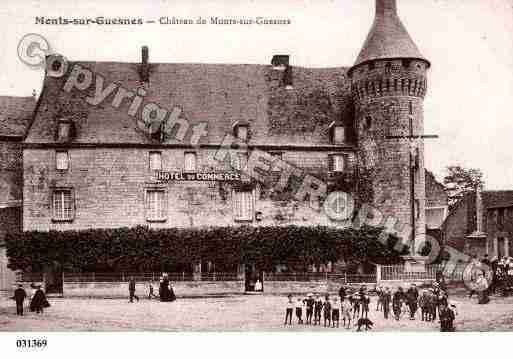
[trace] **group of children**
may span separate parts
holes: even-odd
[[[294,308],[297,320],[297,324],[316,325],[321,325],[322,318],[324,327],[329,327],[338,328],[342,320],[342,326],[347,329],[351,329],[351,322],[361,318],[367,318],[368,316],[370,299],[363,289],[353,295],[345,296],[337,297],[338,296],[330,297],[328,293],[323,298],[318,294],[309,293],[306,298],[300,297],[294,301],[292,295],[288,295],[288,300],[286,306],[285,325],[292,325],[292,319]],[[305,320],[303,320],[303,312],[305,315]]]
[[[431,322],[437,320],[437,312],[441,327],[441,331],[454,331],[454,322],[456,314],[456,307],[448,304],[448,293],[442,289],[439,284],[435,282],[431,288],[421,290],[420,294],[414,283],[405,292],[400,286],[392,295],[389,288],[383,289],[379,286],[376,291],[378,297],[376,310],[383,310],[385,319],[388,319],[388,313],[391,302],[395,320],[399,320],[402,314],[406,312],[409,314],[410,320],[415,320],[416,311],[420,308],[421,316],[421,321]]]
[[[347,295],[345,289],[339,292],[340,297],[330,297],[327,293],[323,298],[318,294],[309,293],[306,298],[300,297],[295,300],[289,294],[286,306],[285,325],[292,325],[292,320],[294,309],[298,324],[315,325],[321,325],[321,318],[325,327],[339,328],[340,322],[347,329],[351,329],[351,322],[360,329],[363,325],[365,329],[371,329],[373,322],[368,318],[370,301],[366,288],[362,286],[358,291]],[[454,331],[455,307],[449,306],[447,293],[436,284],[431,288],[421,290],[420,294],[414,283],[405,291],[400,287],[392,293],[389,288],[376,287],[377,301],[376,310],[384,312],[384,318],[388,320],[391,304],[395,320],[399,320],[404,313],[408,313],[410,320],[414,320],[416,313],[420,307],[422,321],[435,321],[438,317],[442,331]],[[306,316],[303,322],[303,315]]]

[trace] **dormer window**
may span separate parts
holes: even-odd
[[[249,125],[244,123],[240,123],[238,122],[233,125],[233,133],[235,137],[239,140],[243,142],[247,141],[249,137]]]
[[[57,126],[56,141],[62,143],[69,142],[74,136],[74,125],[73,121],[65,119],[62,119],[57,122]]]
[[[333,144],[341,144],[345,142],[345,127],[340,124],[331,123],[330,128],[330,142]]]

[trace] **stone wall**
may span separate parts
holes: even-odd
[[[382,212],[384,217],[391,217],[403,224],[412,225],[412,206],[410,184],[410,141],[406,139],[391,139],[386,136],[409,136],[411,117],[413,135],[424,134],[423,99],[427,90],[426,65],[423,61],[404,62],[400,60],[375,61],[359,66],[351,71],[353,96],[356,104],[355,125],[359,143],[358,156],[360,174],[368,177],[368,184],[360,186],[359,194],[363,201],[371,204]],[[417,143],[419,152],[418,167],[415,171],[414,185],[415,189],[415,200],[418,204],[418,213],[415,218],[416,232],[419,236],[425,233],[425,209],[426,195],[424,165],[424,147],[422,143]]]
[[[131,226],[148,224],[152,227],[179,227],[215,225],[219,226],[235,224],[231,189],[230,185],[222,185],[218,182],[174,181],[167,183],[160,183],[156,181],[154,172],[149,169],[149,149],[133,148],[69,148],[70,168],[66,171],[55,171],[55,149],[24,149],[24,195],[23,230],[61,230]],[[271,200],[269,188],[256,188],[254,193],[255,203],[255,212],[261,212],[261,220],[258,225],[296,224],[301,225],[330,224],[329,219],[306,202],[292,201],[293,197],[280,200]],[[54,187],[68,187],[73,189],[75,208],[75,216],[71,222],[52,222],[52,211],[51,194]],[[284,161],[302,168],[315,169],[321,174],[325,174],[327,170],[329,152],[317,151],[288,151],[283,154]],[[164,189],[167,194],[167,221],[148,223],[145,213],[145,189],[156,187]],[[215,150],[203,149],[197,151],[197,171],[231,171],[228,163],[219,163],[214,160]],[[184,155],[185,149],[161,149],[163,170],[179,171],[183,169]],[[280,174],[271,174],[278,182]]]
[[[9,292],[13,290],[15,283],[16,279],[16,275],[14,272],[7,268],[8,259],[7,259],[5,247],[0,247],[0,292]]]
[[[119,298],[128,297],[128,283],[124,282],[64,282],[63,289],[63,297],[87,297],[110,298]],[[201,281],[185,281],[183,282],[173,282],[174,291],[177,297],[214,295],[241,294],[244,292],[244,281],[217,281],[213,282]],[[136,295],[142,298],[147,298],[149,291],[149,287],[148,283],[136,283]],[[159,282],[153,282],[154,292],[158,296]]]

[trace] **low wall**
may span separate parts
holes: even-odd
[[[5,247],[0,246],[0,291],[11,291],[16,283],[16,273],[7,268],[8,259],[7,259]]]
[[[310,292],[315,293],[315,292],[324,293],[328,290],[328,285],[326,281],[265,281],[263,285],[263,290],[265,294],[306,294]]]
[[[111,298],[119,298],[128,297],[128,283],[114,282],[65,282],[63,285],[63,297],[88,297]],[[174,291],[177,297],[212,295],[235,294],[244,292],[244,281],[185,281],[183,282],[173,282]],[[148,283],[137,283],[135,294],[140,297],[147,297],[149,292],[149,287]],[[152,283],[154,290],[154,294],[158,296],[159,282]]]

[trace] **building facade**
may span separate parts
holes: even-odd
[[[446,244],[463,252],[468,255],[481,257],[486,253],[492,258],[499,258],[513,256],[512,242],[513,228],[513,191],[503,190],[505,191],[482,191],[477,197],[475,192],[465,194],[450,213],[443,225],[443,230]]]
[[[4,240],[6,233],[13,233],[21,231],[22,227],[22,199],[23,177],[22,150],[22,142],[31,120],[36,100],[32,97],[14,97],[4,96],[0,98],[0,291],[10,290],[15,277],[14,273],[7,268],[7,260]]]
[[[171,227],[254,225],[341,225],[321,211],[323,202],[330,192],[341,191],[351,194],[357,205],[367,203],[378,209],[384,218],[393,217],[401,224],[414,228],[415,237],[422,237],[426,228],[426,179],[422,141],[411,138],[423,132],[423,101],[427,88],[426,72],[431,64],[420,53],[398,17],[396,0],[377,0],[375,20],[354,66],[331,68],[307,68],[291,66],[289,55],[274,55],[269,65],[242,65],[153,63],[149,61],[149,49],[143,46],[140,63],[92,62],[49,63],[33,123],[23,144],[23,230],[73,230],[143,225],[156,228]]]

